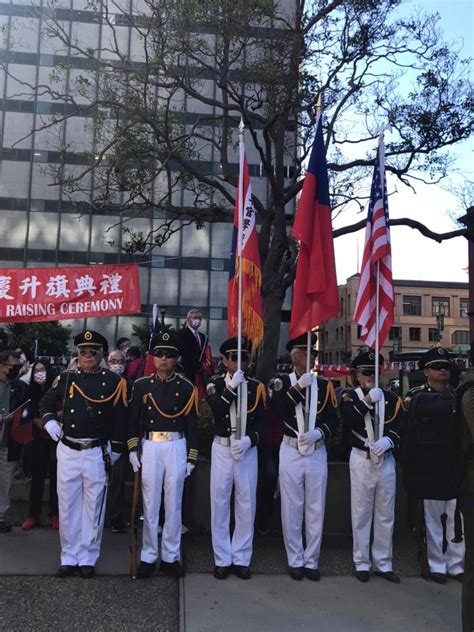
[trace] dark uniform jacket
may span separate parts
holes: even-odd
[[[183,368],[183,372],[186,378],[195,385],[196,375],[200,367],[200,360],[202,353],[202,348],[206,339],[205,335],[199,332],[198,333],[202,345],[199,345],[194,335],[188,326],[185,326],[178,334],[180,342],[181,357],[181,361]]]
[[[374,424],[375,407],[370,408],[363,402],[359,398],[354,388],[343,394],[340,406],[341,415],[343,420],[343,427],[345,442],[353,447],[369,452],[369,449],[364,442],[367,438],[367,434],[365,426],[365,415],[368,411]],[[396,451],[400,446],[402,433],[406,417],[402,401],[396,394],[388,390],[382,389],[385,397],[385,410],[384,431],[383,436],[388,437],[393,443]],[[357,437],[355,433],[362,436],[364,441]]]
[[[459,420],[456,409],[456,393],[450,385],[442,391],[436,391],[427,383],[409,391],[406,397],[406,404],[408,408],[408,418],[403,440],[402,457],[404,480],[408,491],[414,498],[446,500],[454,498],[459,494],[461,474],[461,462]]]
[[[137,450],[140,438],[147,432],[183,432],[187,440],[188,461],[194,463],[198,460],[197,402],[196,390],[192,383],[181,375],[174,373],[169,377],[163,380],[157,374],[141,378],[134,383],[129,406],[128,429],[128,447],[130,451]]]
[[[226,386],[225,379],[225,374],[212,376],[207,386],[207,401],[212,411],[214,418],[214,434],[223,437],[230,437],[232,432],[231,426],[230,407],[233,402],[237,402],[237,391],[234,391]],[[263,384],[257,380],[246,376],[247,384],[247,407],[246,434],[250,438],[252,447],[257,445],[263,433],[265,420],[265,389]]]
[[[11,433],[13,424],[13,420],[8,420],[4,422],[5,426],[2,442],[3,447],[7,447],[8,451],[7,460],[12,461],[21,459],[22,444],[18,443],[12,438]],[[16,410],[20,405],[26,401],[27,395],[27,386],[22,380],[16,379],[9,384],[10,390],[10,402],[9,411],[5,411],[5,415],[12,411]],[[28,405],[21,409],[20,414],[26,411],[27,417],[21,417],[22,423],[31,418],[31,411]]]
[[[296,385],[292,386],[289,374],[280,374],[271,381],[269,386],[272,402],[281,415],[283,422],[283,433],[290,437],[295,438],[298,431],[298,427],[295,406],[301,403],[304,413],[306,389],[300,390]],[[336,407],[336,398],[332,383],[322,377],[317,377],[318,395],[317,415],[315,427],[320,430],[326,443],[336,434],[338,422]]]
[[[103,367],[93,373],[87,373],[80,369],[73,371],[67,371],[61,374],[42,398],[39,405],[39,409],[43,426],[49,421],[57,418],[57,409],[62,408],[61,422],[64,435],[74,439],[100,439],[102,446],[110,440],[112,444],[112,452],[123,452],[125,448],[126,432],[127,390],[126,381],[113,372]]]

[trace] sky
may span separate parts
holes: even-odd
[[[468,248],[467,240],[463,237],[437,243],[424,237],[417,231],[407,227],[393,227],[391,231],[393,279],[467,282]],[[462,215],[459,198],[448,191],[460,184],[464,176],[474,182],[474,144],[472,140],[456,150],[458,175],[440,185],[416,184],[416,193],[387,176],[389,193],[398,190],[389,197],[389,214],[391,218],[413,217],[437,232],[447,232],[458,228],[453,218]],[[426,12],[439,12],[441,19],[440,25],[448,42],[452,42],[462,47],[461,56],[469,57],[474,55],[473,35],[474,29],[474,0],[405,0],[403,8],[410,14],[421,9]],[[346,278],[359,271],[364,242],[364,229],[354,234],[340,237],[335,240],[335,252],[338,283],[343,284]],[[336,228],[361,220],[364,215],[345,213],[333,223]],[[374,158],[376,149],[374,144]]]

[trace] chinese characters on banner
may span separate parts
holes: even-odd
[[[137,313],[141,312],[138,266],[134,264],[119,264],[117,265],[102,265],[56,268],[18,268],[0,269],[0,322],[24,322],[47,321]]]

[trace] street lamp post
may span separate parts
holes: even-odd
[[[468,241],[468,262],[469,270],[468,274],[469,294],[469,309],[468,313],[469,319],[469,325],[470,341],[474,341],[474,259],[474,206],[472,206],[467,209],[466,215],[462,216],[458,221],[466,226],[467,230],[466,236]]]

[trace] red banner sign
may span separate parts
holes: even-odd
[[[126,314],[141,312],[140,292],[138,267],[134,264],[119,264],[56,268],[14,268],[0,269],[0,322],[23,322],[52,321]]]

